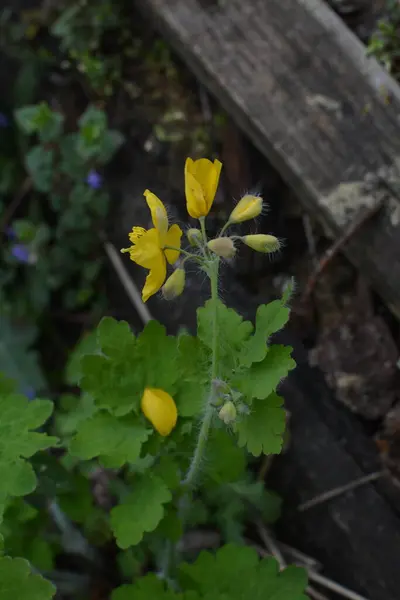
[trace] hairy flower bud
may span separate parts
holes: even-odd
[[[166,281],[162,288],[162,292],[163,296],[166,300],[172,300],[181,295],[184,289],[185,285],[185,271],[181,268],[177,268],[172,274]]]
[[[260,196],[252,195],[246,194],[248,195],[243,196],[236,206],[233,210],[229,218],[229,223],[239,223],[258,217],[262,211],[263,201]]]
[[[248,235],[241,237],[241,241],[254,250],[259,252],[266,253],[271,253],[275,252],[280,249],[281,244],[279,240],[275,236],[264,234],[256,234],[252,235]]]
[[[220,419],[227,425],[235,421],[237,414],[237,412],[235,406],[232,401],[228,401],[223,405],[218,414]]]
[[[195,228],[191,228],[187,231],[186,235],[189,242],[191,246],[197,247],[201,244],[202,240],[202,235],[200,230]]]
[[[164,390],[151,388],[146,388],[144,391],[141,402],[141,408],[143,413],[160,435],[164,436],[168,436],[176,425],[177,417],[177,407],[172,397],[166,392]]]
[[[208,241],[208,248],[218,256],[228,259],[234,256],[236,251],[233,240],[228,237],[221,237]]]

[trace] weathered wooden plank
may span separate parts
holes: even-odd
[[[365,57],[365,49],[326,4],[319,0],[137,0],[137,6],[152,17],[193,71],[215,96],[294,189],[307,208],[323,223],[333,236],[343,233],[351,220],[365,208],[385,197],[384,208],[352,240],[347,247],[348,256],[369,279],[393,310],[400,316],[400,204],[395,192],[389,192],[383,180],[400,181],[400,90],[374,60]]]

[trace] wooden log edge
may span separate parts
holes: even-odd
[[[343,235],[350,224],[364,209],[383,202],[383,207],[352,239],[345,248],[348,257],[371,283],[396,315],[400,317],[400,88],[374,60],[366,56],[366,49],[322,0],[228,0],[136,0],[137,7],[150,17],[191,69],[292,187],[308,211],[322,222],[331,237]]]

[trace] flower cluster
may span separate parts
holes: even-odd
[[[202,250],[202,257],[207,261],[207,253],[227,259],[233,258],[236,251],[235,242],[239,240],[257,252],[272,253],[279,249],[280,243],[278,239],[271,235],[258,234],[241,236],[229,236],[224,235],[229,226],[249,220],[259,216],[263,208],[263,201],[260,196],[247,194],[240,199],[217,238],[208,241],[203,221],[210,211],[214,201],[223,164],[218,160],[211,161],[205,158],[194,160],[188,157],[184,168],[186,204],[189,215],[193,218],[200,220],[201,230],[191,227],[187,232],[187,239],[191,246]],[[153,228],[148,230],[135,226],[129,235],[132,245],[120,251],[129,253],[131,260],[149,271],[142,293],[142,298],[144,302],[161,289],[165,299],[170,300],[180,295],[183,291],[185,284],[184,262],[191,258],[199,260],[198,256],[181,249],[181,238],[183,233],[180,227],[175,224],[170,227],[165,206],[159,198],[149,190],[145,190],[144,195],[151,213]],[[167,263],[174,265],[182,253],[185,255],[183,265],[178,267],[167,280]]]
[[[222,228],[218,237],[208,241],[205,225],[205,217],[209,214],[217,191],[222,165],[221,161],[203,158],[196,160],[188,158],[184,168],[186,204],[189,215],[200,222],[200,228],[189,228],[186,234],[187,240],[194,251],[190,252],[181,248],[182,229],[176,224],[170,226],[166,209],[161,200],[151,190],[145,190],[144,196],[150,210],[153,227],[147,230],[142,227],[134,226],[129,235],[131,246],[120,251],[129,254],[130,260],[149,271],[141,294],[144,302],[161,289],[165,300],[172,300],[183,292],[185,284],[185,262],[191,259],[201,264],[205,270],[221,258],[230,259],[234,257],[236,251],[235,242],[240,241],[257,252],[272,253],[279,249],[280,241],[272,235],[260,234],[239,236],[235,235],[227,236],[225,232],[231,226],[258,217],[263,210],[263,201],[260,196],[247,194],[242,197],[231,213],[227,222]],[[143,413],[160,435],[168,436],[176,425],[178,414],[174,399],[163,389],[146,388],[142,396],[141,407]],[[219,417],[227,426],[236,420],[236,406],[229,398],[219,410]],[[180,263],[167,279],[167,263],[173,265],[182,257]]]

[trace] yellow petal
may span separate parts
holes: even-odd
[[[194,170],[193,174],[203,189],[207,207],[207,215],[211,207],[217,190],[222,164],[220,161],[216,160],[212,162],[208,159],[203,158],[195,161],[194,164]]]
[[[167,212],[164,205],[160,199],[153,193],[150,190],[146,189],[144,193],[145,198],[149,208],[151,212],[152,220],[154,226],[159,232],[162,238],[167,233],[168,227],[168,219]]]
[[[181,248],[181,238],[183,233],[180,227],[176,223],[170,227],[165,237],[165,246],[172,246],[176,248]],[[167,250],[167,248],[164,252],[166,257],[169,264],[174,264],[179,256],[179,251],[175,250]]]
[[[134,244],[138,241],[138,239],[142,237],[146,232],[146,230],[142,227],[134,226],[128,236],[131,242]]]
[[[130,258],[140,266],[147,268],[151,268],[153,264],[162,253],[160,246],[159,234],[156,229],[152,228],[136,239],[135,244],[129,250]]]
[[[172,397],[166,392],[164,390],[152,388],[146,388],[144,391],[141,402],[141,408],[144,414],[158,432],[163,436],[168,436],[176,425],[177,419],[177,407]]]
[[[185,189],[188,213],[195,218],[206,216],[209,212],[213,203],[218,185],[222,164],[219,160],[212,162],[208,159],[203,158],[195,161],[188,157],[185,164]]]
[[[166,263],[164,255],[161,251],[156,259],[150,268],[150,271],[146,279],[144,286],[142,290],[142,297],[144,303],[153,295],[158,292],[164,283],[166,276]]]
[[[186,198],[187,210],[190,216],[194,218],[199,218],[208,214],[206,201],[204,195],[203,190],[200,184],[193,175],[189,172],[185,172],[185,194]]]

